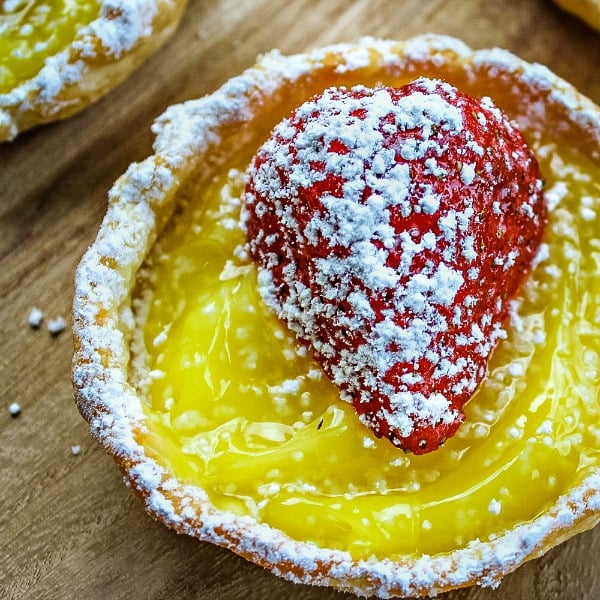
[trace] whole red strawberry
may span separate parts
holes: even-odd
[[[261,296],[300,338],[312,346],[316,359],[342,391],[342,398],[352,402],[361,420],[379,436],[387,437],[397,446],[419,454],[434,450],[456,430],[465,417],[462,409],[485,375],[488,358],[501,337],[509,303],[524,278],[538,247],[546,219],[538,164],[519,132],[488,99],[474,99],[438,80],[420,79],[401,88],[333,88],[307,102],[275,128],[269,140],[258,151],[248,171],[244,215],[251,254],[258,263]]]

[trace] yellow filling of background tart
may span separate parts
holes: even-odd
[[[90,23],[99,16],[101,0],[56,0],[52,1],[34,0],[4,0],[0,5],[0,93],[5,93],[36,75],[43,66],[46,58],[57,54],[69,46],[73,40],[78,29]]]
[[[245,236],[238,223],[243,176],[239,170],[221,174],[169,228],[153,252],[151,290],[144,293],[144,334],[149,372],[143,387],[147,397],[147,430],[137,434],[147,453],[181,480],[204,488],[214,506],[267,523],[296,539],[349,551],[356,558],[447,552],[478,538],[484,540],[537,516],[600,464],[599,392],[600,384],[600,243],[596,236],[600,170],[588,160],[550,142],[532,140],[532,145],[540,160],[551,211],[540,259],[516,304],[505,341],[495,350],[486,380],[466,408],[467,422],[440,450],[421,456],[405,454],[386,441],[377,439],[359,421],[310,356],[263,305],[257,290],[255,269],[244,254]]]

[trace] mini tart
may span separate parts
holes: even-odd
[[[546,69],[498,49],[473,51],[453,38],[427,35],[400,42],[365,39],[354,45],[338,45],[287,58],[274,51],[210,96],[169,108],[154,124],[156,154],[129,168],[110,191],[108,211],[97,238],[77,269],[74,308],[74,384],[77,405],[99,443],[115,458],[152,516],[179,532],[224,546],[292,581],[337,587],[360,595],[423,596],[473,584],[496,586],[504,575],[570,537],[595,525],[600,518],[599,412],[600,338],[597,264],[600,246],[592,225],[600,206],[597,183],[600,154],[599,108]],[[495,353],[485,383],[468,405],[467,421],[443,448],[426,456],[405,455],[366,430],[276,319],[262,310],[238,217],[244,169],[276,123],[307,99],[331,85],[401,85],[420,76],[443,78],[471,96],[487,95],[518,124],[541,161],[551,219],[534,271],[514,307],[507,339]]]
[[[0,14],[0,142],[12,140],[20,133],[38,125],[65,118],[81,110],[111,90],[165,42],[175,30],[184,7],[186,0],[79,0],[66,6],[64,1],[49,4],[40,0],[7,0]]]

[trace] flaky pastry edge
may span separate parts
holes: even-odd
[[[75,37],[65,50],[47,58],[41,70],[32,78],[18,85],[9,92],[0,93],[0,142],[14,140],[19,134],[36,126],[66,118],[82,110],[106,94],[120,83],[174,34],[187,0],[102,0],[99,17],[78,30]]]

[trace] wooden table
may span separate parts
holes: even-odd
[[[74,267],[94,237],[105,209],[107,190],[128,164],[149,154],[152,140],[149,124],[170,104],[203,95],[252,64],[257,54],[278,47],[284,54],[368,35],[398,39],[429,31],[455,35],[474,47],[501,46],[547,66],[600,103],[600,35],[545,0],[402,0],[191,0],[176,36],[118,89],[79,116],[30,132],[11,144],[0,145],[0,380],[3,390],[0,415],[0,598],[100,599],[243,598],[335,599],[344,597],[336,591],[292,585],[222,549],[174,534],[145,515],[138,500],[125,488],[115,465],[88,436],[87,428],[73,404],[70,377],[71,338],[68,330],[53,338],[45,327],[49,319],[61,316],[69,320]],[[506,578],[498,590],[469,589],[449,594],[450,600],[528,598],[576,600],[600,598],[597,559],[600,555],[599,527],[572,540]],[[28,327],[28,313],[34,305],[44,311],[45,323],[38,331]],[[17,401],[23,410],[18,418],[10,418],[8,406]],[[81,446],[80,455],[73,454],[72,446]]]

